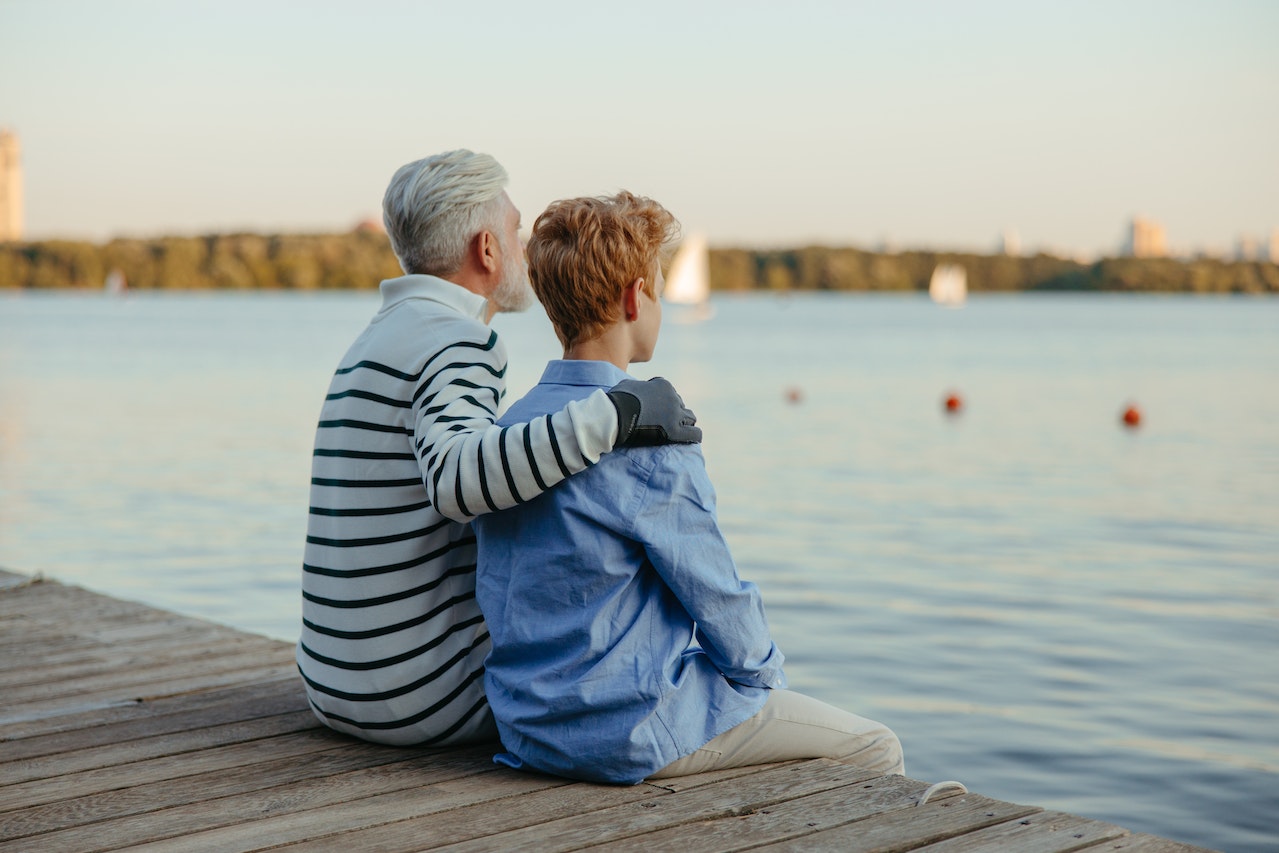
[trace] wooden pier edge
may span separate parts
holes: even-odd
[[[678,850],[685,853],[750,849],[967,853],[978,851],[1126,851],[1130,853],[1187,853],[1204,849],[1065,813],[944,790],[918,806],[928,783],[900,776],[865,778],[853,768],[823,759],[722,771],[626,787],[585,784],[500,768],[491,762],[491,748],[396,749],[359,742],[322,728],[309,710],[293,660],[293,645],[0,568],[0,820],[0,851],[155,851]]]

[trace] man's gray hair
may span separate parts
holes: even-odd
[[[502,207],[497,203],[508,180],[507,171],[491,156],[460,149],[431,156],[402,166],[393,176],[383,199],[383,221],[394,251],[405,273],[443,275],[455,272],[462,266],[465,253],[472,239],[483,230],[492,230],[500,239],[502,224]]]

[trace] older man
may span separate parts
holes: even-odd
[[[533,302],[519,237],[520,215],[504,190],[508,175],[492,157],[459,149],[407,164],[394,174],[383,201],[385,226],[405,276],[381,282],[382,307],[340,361],[321,412],[316,435],[303,579],[303,627],[296,658],[314,711],[327,726],[369,740],[398,745],[459,744],[494,738],[496,733],[483,691],[483,665],[491,640],[475,600],[476,548],[470,518],[526,502],[620,446],[701,441],[692,415],[665,381],[625,382],[526,424],[493,426],[505,390],[506,352],[487,323],[497,311],[521,311]]]

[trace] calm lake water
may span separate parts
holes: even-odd
[[[723,526],[744,575],[760,584],[793,687],[889,724],[902,736],[912,777],[960,780],[987,796],[1070,811],[1229,852],[1279,848],[1279,299],[1061,295],[977,296],[962,310],[939,309],[920,296],[797,295],[716,298],[713,320],[685,326],[670,308],[655,361],[632,372],[670,377],[699,416]],[[0,293],[0,565],[291,640],[297,637],[299,576],[314,423],[332,368],[379,303],[374,293],[101,295]],[[541,311],[496,319],[512,356],[511,399],[532,384],[558,348]],[[1118,417],[1130,401],[1145,413],[1139,430],[1123,429]],[[952,389],[967,403],[959,417],[946,417],[941,402]]]

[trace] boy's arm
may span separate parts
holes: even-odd
[[[608,392],[596,391],[584,400],[572,402],[562,410],[526,424],[498,427],[494,425],[504,387],[505,359],[493,335],[486,344],[459,343],[440,352],[427,367],[412,403],[415,451],[431,503],[443,516],[460,522],[530,500],[566,478],[596,463],[601,455],[621,446],[701,441],[701,434],[691,413],[666,380],[624,381]]]
[[[716,520],[715,497],[699,448],[675,448],[661,454],[644,490],[645,500],[636,518],[636,533],[654,567],[697,624],[698,640],[711,660],[729,680],[751,686],[777,688],[787,686],[782,668],[784,657],[771,638],[760,595],[755,584],[742,580]]]

